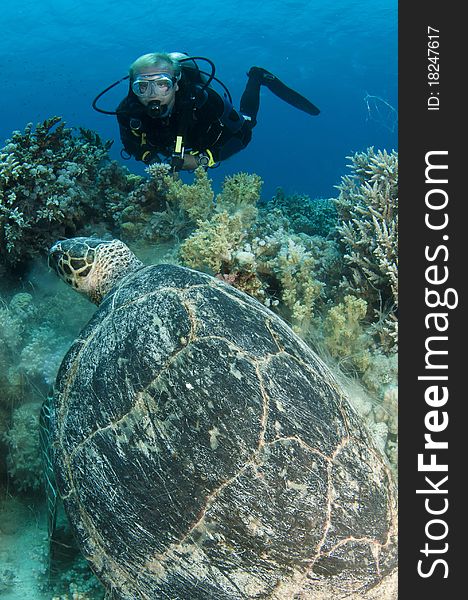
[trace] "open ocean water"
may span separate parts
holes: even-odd
[[[23,129],[27,122],[36,123],[52,115],[61,115],[69,126],[81,126],[97,130],[103,138],[116,140],[111,154],[118,159],[121,147],[115,118],[96,113],[91,107],[92,99],[106,87],[127,74],[129,64],[142,54],[155,51],[180,51],[213,59],[216,65],[216,75],[228,86],[237,107],[247,79],[245,74],[252,65],[264,67],[308,98],[321,109],[320,117],[314,118],[287,105],[266,89],[262,89],[259,117],[252,141],[247,149],[224,164],[213,176],[218,182],[228,173],[245,170],[259,174],[265,181],[265,196],[272,195],[279,185],[289,192],[305,193],[315,197],[331,197],[345,169],[347,154],[373,146],[390,150],[397,148],[397,2],[393,0],[337,0],[330,2],[323,0],[270,0],[264,3],[236,0],[162,3],[151,0],[89,1],[50,0],[14,2],[7,0],[2,5],[0,46],[2,85],[0,101],[0,140],[6,139],[13,129]],[[127,90],[126,82],[102,98],[100,105],[113,110]],[[141,173],[141,166],[130,160],[126,166]]]
[[[209,58],[216,64],[216,75],[229,89],[237,108],[247,80],[246,73],[253,65],[265,68],[320,107],[320,116],[312,117],[281,101],[266,88],[262,88],[258,122],[248,147],[209,173],[217,191],[225,176],[242,171],[259,174],[263,181],[262,198],[270,199],[279,186],[288,194],[299,194],[317,198],[337,197],[336,186],[347,172],[348,156],[373,146],[376,150],[398,150],[397,66],[397,0],[269,0],[261,4],[247,0],[161,2],[136,0],[38,0],[4,1],[0,13],[0,67],[2,90],[0,97],[0,146],[4,146],[11,133],[56,115],[62,117],[68,128],[83,127],[96,131],[102,138],[115,140],[109,155],[134,173],[144,175],[143,165],[134,160],[124,161],[120,155],[121,146],[116,118],[94,112],[91,104],[96,95],[128,72],[129,65],[139,56],[148,52],[177,51]],[[46,516],[42,495],[23,495],[8,482],[5,435],[11,416],[0,401],[0,463],[0,598],[7,600],[98,599],[102,594],[90,583],[86,589],[87,573],[84,565],[73,564],[73,575],[53,595],[46,585]],[[99,106],[113,111],[128,91],[126,81],[99,100]],[[92,308],[80,300],[71,300],[70,309],[85,323]],[[44,285],[44,274],[31,277],[31,287]],[[41,295],[54,294],[56,289],[41,287]],[[9,300],[9,290],[0,287],[0,291]],[[183,179],[190,182],[192,175],[183,174]],[[80,593],[74,585],[79,579]]]

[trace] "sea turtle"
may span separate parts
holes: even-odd
[[[324,363],[278,316],[250,296],[207,274],[171,264],[144,266],[122,241],[89,238],[77,238],[56,242],[49,253],[49,263],[65,281],[100,306],[69,350],[58,372],[53,402],[45,405],[42,416],[54,475],[49,499],[57,488],[80,548],[112,598],[123,600],[188,600],[394,598],[380,591],[393,579],[396,565],[394,484],[388,466]]]

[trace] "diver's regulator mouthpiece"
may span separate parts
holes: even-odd
[[[153,118],[157,118],[161,116],[161,101],[159,100],[153,100],[148,103],[147,107],[147,112],[149,116]]]
[[[166,117],[170,114],[170,110],[169,105],[165,104],[161,104],[161,100],[152,100],[147,104],[146,109],[147,114],[152,118],[162,118]]]

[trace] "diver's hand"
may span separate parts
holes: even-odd
[[[197,157],[189,154],[185,154],[187,155],[184,155],[183,163],[181,167],[180,166],[181,170],[195,170],[199,165]]]

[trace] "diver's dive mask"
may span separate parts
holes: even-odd
[[[163,99],[170,94],[178,80],[178,78],[166,73],[151,73],[149,74],[139,74],[131,84],[132,91],[140,98],[150,98]]]

